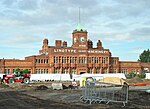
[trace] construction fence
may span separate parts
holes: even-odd
[[[99,82],[94,82],[86,81],[85,86],[86,87],[82,88],[82,95],[80,99],[82,102],[91,104],[94,103],[104,103],[109,104],[110,102],[123,103],[123,106],[125,106],[125,105],[128,101],[128,85],[124,84],[125,85],[116,85],[111,83]]]

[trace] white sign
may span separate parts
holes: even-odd
[[[86,52],[91,53],[108,53],[108,51],[104,50],[78,50],[78,52],[83,52],[81,53],[85,52],[84,53]],[[73,53],[77,53],[77,50],[73,49],[54,49],[54,52],[57,52],[55,53],[60,52],[66,52]]]
[[[69,49],[54,49],[54,52],[67,52],[76,53],[76,50],[72,49],[71,50]]]
[[[109,51],[99,50],[88,50],[88,53],[107,53]]]

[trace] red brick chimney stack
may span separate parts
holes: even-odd
[[[55,45],[57,48],[61,48],[62,46],[62,40],[57,40],[55,41]]]

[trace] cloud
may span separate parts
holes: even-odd
[[[11,6],[9,7],[16,5],[16,3],[19,1],[17,0],[2,0],[1,3],[6,6]]]
[[[142,41],[140,40],[145,41],[150,41],[150,27],[140,27],[142,28],[138,27],[136,29],[136,26],[133,30],[131,27],[132,30],[129,29],[128,31],[126,30],[127,31],[122,31],[123,27],[120,26],[120,30],[118,26],[117,28],[115,25],[112,25],[112,26],[114,30],[114,31],[110,32],[102,33],[102,37],[103,36],[105,41]],[[115,28],[117,29],[118,28],[119,31],[115,31]],[[109,24],[108,25],[109,27]]]
[[[34,42],[35,43],[41,41],[41,38],[40,37],[36,37],[36,38],[32,36],[33,37],[29,36],[25,36],[21,35],[23,36],[16,36],[9,41],[7,41],[12,43],[13,41],[13,43],[24,44],[29,44]]]
[[[130,35],[134,37],[139,40],[147,40],[145,41],[149,40],[150,42],[150,27],[142,27],[140,28],[136,28],[130,32]]]
[[[134,49],[128,52],[130,53],[137,54],[141,54],[143,51],[143,49],[135,48],[137,49]]]
[[[112,43],[117,43],[118,45],[123,42],[126,43],[131,42],[142,41],[146,41],[150,40],[150,34],[149,30],[150,22],[149,20],[150,16],[150,0],[90,0],[48,0],[0,0],[0,37],[2,41],[0,44],[1,47],[10,47],[8,46],[17,47],[32,47],[37,45],[41,47],[42,41],[45,37],[49,39],[50,45],[54,45],[56,39],[64,40],[68,42],[69,46],[71,46],[71,42],[72,32],[75,28],[77,24],[78,20],[78,7],[82,8],[81,9],[81,22],[87,30],[89,34],[89,38],[96,44],[97,40],[101,39],[103,43],[107,42],[107,44],[111,42],[113,46],[109,47],[117,47]],[[141,45],[141,42],[137,43]]]
[[[13,19],[21,21],[28,25],[41,25],[49,23],[50,24],[55,23],[60,23],[64,21],[67,22],[71,22],[71,23],[75,21],[77,22],[78,16],[78,7],[82,7],[81,8],[82,15],[83,13],[87,14],[83,16],[83,21],[90,18],[91,17],[87,17],[90,13],[91,15],[92,16],[97,14],[95,13],[97,9],[94,9],[93,6],[97,6],[98,4],[98,0],[92,0],[88,2],[85,0],[79,1],[81,0],[75,0],[77,1],[71,0],[65,0],[61,1],[61,0],[56,1],[50,0],[52,1],[46,0],[36,0],[38,1],[32,0],[20,0],[10,1],[4,0],[3,4],[5,7],[5,8],[2,13],[3,13],[5,17],[8,17],[9,15],[9,19]],[[88,8],[92,9],[92,12],[88,10],[90,9]],[[95,14],[92,14],[93,13]]]
[[[13,19],[7,20],[9,19],[2,19],[4,20],[0,20],[0,23],[1,27],[0,28],[5,27],[5,28],[7,27],[11,28],[9,27],[16,27],[24,25],[24,23],[20,21],[16,20],[11,20]]]
[[[40,1],[38,0],[34,1],[36,0],[23,0],[19,2],[18,3],[18,8],[22,10],[34,10],[39,8],[38,2]]]
[[[148,20],[144,22],[143,25],[145,25],[150,26],[150,20]]]
[[[33,0],[2,0],[1,4],[3,4],[7,9],[11,9],[18,10],[16,9],[25,10],[32,10],[37,9],[39,5],[37,4],[41,1],[43,0],[35,0],[37,1]]]
[[[7,47],[22,48],[35,48],[34,45],[36,46],[36,43],[37,45],[40,41],[42,43],[43,38],[38,36],[33,36],[35,37],[31,36],[17,35],[15,36],[9,37],[5,37],[1,38],[2,43],[1,41],[1,47]]]
[[[113,21],[115,22],[111,22],[104,25],[106,28],[117,29],[122,29],[128,27],[121,22]]]
[[[144,6],[147,4],[141,3],[140,1],[141,4],[135,1],[130,4],[129,2],[126,3],[118,1],[114,2],[110,2],[102,0],[102,1],[95,0],[91,0],[87,2],[87,0],[61,0],[56,1],[52,0],[26,0],[14,0],[13,2],[10,0],[4,0],[4,5],[7,7],[3,12],[7,18],[8,15],[12,19],[18,20],[24,22],[24,24],[31,25],[39,25],[54,24],[63,22],[63,21],[67,23],[67,22],[72,23],[76,21],[77,23],[78,15],[78,7],[81,7],[81,12],[82,22],[85,23],[90,21],[91,23],[104,21],[103,20],[104,17],[107,20],[111,20],[109,19],[115,20],[130,17],[144,12],[141,10],[146,10]],[[135,5],[131,4],[133,3],[137,4]],[[120,3],[120,5],[117,4]]]
[[[90,7],[97,6],[97,5],[99,2],[99,0],[89,0],[87,3],[87,0],[62,0],[64,1],[60,0],[56,0],[58,1],[54,0],[49,1],[51,0],[45,0],[43,3],[49,4],[47,3],[51,4],[55,4],[60,5],[67,7],[70,6],[70,7],[74,6],[72,7],[78,7],[76,8],[81,7],[86,8]]]
[[[110,19],[117,20],[129,18],[133,18],[132,17],[136,19],[137,17],[141,17],[149,12],[150,7],[149,3],[150,3],[148,0],[138,0],[138,3],[137,0],[131,0],[133,1],[125,0],[114,0],[111,4],[110,1],[107,5],[105,1],[104,5],[105,4],[104,6],[102,2],[101,5],[102,3],[101,7],[101,11],[102,15],[103,15],[110,18]]]
[[[125,34],[119,33],[104,33],[104,40],[107,41],[123,41],[121,42],[128,41],[133,41],[133,40],[129,35],[124,33]]]

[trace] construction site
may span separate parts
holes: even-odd
[[[76,89],[72,83],[74,81],[31,81],[27,83],[14,82],[10,84],[6,83],[1,83],[0,88],[0,109],[34,109],[121,109],[119,108],[127,109],[131,108],[142,109],[150,109],[150,80],[148,79],[142,79],[137,76],[133,77],[135,78],[127,79],[122,79],[115,77],[106,77],[101,80],[97,81],[94,81],[90,79],[85,79],[87,80],[83,81],[83,85],[80,81],[76,81],[77,87],[76,85]]]

